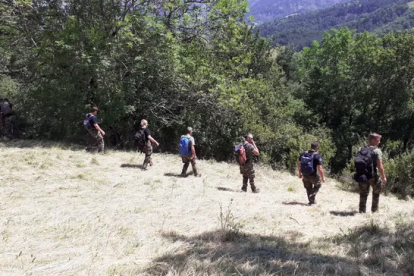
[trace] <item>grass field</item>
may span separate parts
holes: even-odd
[[[379,214],[357,214],[358,195],[332,180],[325,183],[318,196],[317,206],[307,207],[306,193],[299,179],[289,174],[257,166],[257,184],[262,190],[261,194],[240,193],[241,179],[237,165],[207,161],[198,161],[202,177],[196,178],[191,175],[185,178],[177,177],[182,165],[178,156],[154,154],[154,166],[145,172],[140,168],[144,155],[130,152],[108,152],[106,156],[90,154],[75,146],[23,141],[0,144],[0,275],[397,275],[414,275],[414,204],[412,200],[401,201],[392,196],[381,196]]]

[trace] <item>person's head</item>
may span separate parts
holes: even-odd
[[[253,136],[250,132],[249,134],[245,136],[245,140],[250,143],[251,142],[253,141]]]
[[[149,125],[148,124],[147,120],[143,119],[141,121],[141,127],[145,128]]]
[[[8,98],[4,98],[4,102],[9,102],[9,99]]]
[[[187,133],[190,135],[192,135],[193,131],[192,127],[187,127]]]
[[[311,144],[311,150],[314,151],[318,151],[320,144],[319,146],[319,142],[315,141],[314,140]]]
[[[369,145],[372,146],[378,146],[380,144],[382,136],[379,134],[375,133],[371,133],[369,136]]]
[[[98,111],[98,107],[95,106],[91,108],[91,114],[96,115],[97,115]]]

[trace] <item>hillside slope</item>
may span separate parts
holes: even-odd
[[[318,205],[309,208],[301,181],[287,173],[274,171],[257,165],[257,185],[264,191],[259,194],[239,192],[241,180],[237,165],[210,161],[199,161],[202,178],[196,178],[191,175],[185,178],[177,177],[182,165],[178,156],[154,153],[154,166],[145,172],[139,168],[144,155],[130,152],[109,152],[105,156],[89,154],[75,146],[68,146],[50,143],[13,142],[0,145],[2,174],[0,181],[0,275],[414,275],[414,250],[412,244],[414,237],[414,201],[399,201],[394,196],[382,196],[379,214],[356,214],[358,194],[345,190],[336,181],[328,180],[318,196]]]
[[[266,37],[273,37],[273,44],[286,45],[290,44],[295,45],[297,49],[301,49],[306,46],[310,46],[314,40],[320,41],[324,32],[333,28],[349,28],[361,32],[369,31],[379,33],[385,33],[398,30],[407,30],[414,27],[414,14],[413,3],[408,0],[361,0],[337,5],[332,7],[317,11],[266,23],[260,26],[261,34]]]
[[[299,13],[303,13],[329,7],[335,4],[339,3],[348,2],[352,0],[248,0],[250,10],[249,15],[254,16],[256,22],[272,21],[278,18],[282,18],[290,15]]]

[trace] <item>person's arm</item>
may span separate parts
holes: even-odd
[[[94,127],[99,131],[100,131],[103,136],[105,135],[105,132],[100,128],[98,124],[94,124]]]
[[[195,158],[197,158],[195,149],[194,145],[191,145],[192,157],[193,158],[197,159]]]
[[[252,140],[252,144],[254,148],[253,153],[253,154],[257,156],[261,154],[260,153],[253,139]]]
[[[322,165],[318,165],[317,168],[319,174],[322,182],[324,183],[325,181],[324,175],[324,171]]]
[[[152,142],[156,144],[158,147],[159,145],[159,143],[153,138],[151,137],[153,136],[148,136],[148,139]]]
[[[301,165],[299,161],[297,164],[298,174],[299,172],[299,178],[302,178],[303,176],[301,172]]]
[[[377,160],[377,165],[378,171],[381,177],[383,183],[384,185],[387,181],[387,179],[385,175],[385,171],[384,169],[382,160]]]

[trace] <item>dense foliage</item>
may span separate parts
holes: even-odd
[[[254,134],[261,150],[261,161],[293,171],[300,152],[307,149],[312,140],[320,140],[324,162],[335,174],[352,167],[352,158],[359,146],[363,145],[370,130],[384,134],[383,147],[389,161],[386,168],[391,181],[390,190],[404,195],[412,194],[414,185],[411,168],[403,165],[410,160],[414,144],[414,35],[404,32],[391,33],[383,36],[368,33],[358,34],[348,29],[336,30],[326,33],[320,43],[316,43],[297,54],[293,47],[271,48],[268,42],[253,31],[245,21],[247,3],[241,0],[192,1],[172,0],[107,0],[79,1],[38,0],[34,1],[17,1],[1,5],[0,44],[0,96],[7,96],[15,103],[24,138],[45,138],[59,140],[81,141],[88,136],[81,123],[91,105],[98,105],[101,111],[99,115],[101,127],[107,131],[106,139],[107,145],[119,148],[132,148],[132,135],[137,129],[142,118],[148,119],[154,137],[161,142],[161,150],[176,152],[178,139],[188,125],[194,126],[199,157],[227,160],[232,157],[233,147],[247,131]]]
[[[301,49],[306,46],[310,46],[314,40],[321,40],[324,32],[333,28],[347,28],[354,29],[360,32],[368,31],[376,33],[386,33],[393,30],[406,30],[411,29],[414,25],[414,9],[410,9],[411,4],[407,4],[411,0],[358,0],[309,13],[265,23],[260,28],[262,35],[266,37],[272,37],[273,44],[286,45],[290,44],[295,45],[297,49]]]
[[[248,0],[250,12],[247,14],[254,17],[255,22],[259,22],[272,21],[278,18],[282,18],[284,17],[316,10],[325,8],[333,5],[339,3],[345,2],[349,2],[351,0]]]

